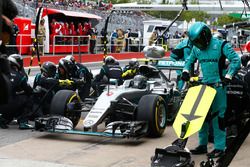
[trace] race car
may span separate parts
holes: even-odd
[[[180,92],[176,89],[176,85],[167,77],[163,71],[164,69],[183,68],[184,63],[163,60],[159,59],[152,61],[152,64],[147,64],[139,66],[139,75],[135,75],[134,79],[124,81],[123,85],[117,86],[117,84],[108,84],[102,94],[97,98],[87,98],[82,103],[76,92],[68,90],[62,90],[56,93],[52,101],[50,111],[50,115],[59,115],[59,117],[55,116],[47,118],[40,118],[36,120],[36,130],[41,129],[41,127],[50,132],[74,134],[105,136],[116,137],[134,137],[136,138],[147,135],[153,137],[161,137],[168,122],[172,122],[174,119],[179,107],[181,100]],[[83,130],[72,130],[79,122],[82,112],[88,112],[82,123],[83,125]],[[67,126],[59,126],[60,123],[65,123],[66,122]],[[60,116],[64,116],[63,121]],[[67,117],[70,121],[64,118]]]

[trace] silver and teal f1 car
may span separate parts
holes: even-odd
[[[120,86],[109,84],[98,98],[87,98],[82,103],[76,92],[68,90],[60,90],[53,98],[50,111],[52,116],[45,118],[40,118],[36,120],[36,129],[39,130],[43,129],[50,132],[59,133],[104,136],[126,138],[134,137],[138,138],[143,136],[160,137],[163,133],[168,122],[172,122],[174,119],[179,107],[181,99],[180,93],[176,88],[176,84],[170,81],[170,78],[166,76],[163,70],[179,69],[183,67],[184,62],[171,62],[171,61],[156,59],[150,64],[141,65],[139,68],[139,76],[135,76],[135,79],[127,80]],[[76,124],[81,124],[82,130],[75,130]],[[85,112],[86,114],[85,118],[81,121],[81,113]],[[69,118],[69,122],[65,118]]]

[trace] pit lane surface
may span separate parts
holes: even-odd
[[[127,139],[114,139],[102,137],[96,137],[60,134],[51,134],[43,132],[37,132],[29,130],[18,130],[16,124],[12,124],[8,130],[0,129],[0,167],[45,167],[73,167],[77,166],[86,167],[143,167],[150,166],[150,158],[154,153],[155,147],[163,148],[171,144],[176,138],[175,132],[171,126],[167,127],[164,134],[161,138],[143,138],[139,140]],[[248,156],[250,152],[249,136],[233,161],[230,166],[249,166]],[[187,146],[189,149],[194,148],[197,144],[197,134],[189,138]],[[199,161],[206,160],[206,156],[192,156],[193,160],[195,160],[196,166],[199,166]],[[33,68],[30,79],[30,81],[39,70]],[[94,71],[99,71],[100,64],[90,68]],[[82,128],[80,120],[78,127],[79,130]],[[209,150],[212,150],[212,145],[209,145]]]

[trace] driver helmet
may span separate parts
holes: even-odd
[[[64,58],[70,61],[75,64],[76,60],[75,62],[75,59],[73,55],[68,55]]]
[[[145,89],[147,85],[147,78],[145,76],[141,75],[137,75],[133,78],[133,82],[132,87],[135,88],[141,89]]]
[[[105,57],[104,61],[106,65],[113,64],[116,62],[115,58],[114,57],[109,55],[110,56]]]
[[[132,58],[129,62],[129,66],[131,69],[135,69],[139,67],[139,62],[136,58]]]
[[[53,62],[47,61],[48,62],[44,62],[42,65],[41,70],[43,74],[44,72],[47,76],[48,77],[53,77],[51,78],[55,77],[56,71],[56,66]]]
[[[23,67],[23,59],[21,55],[19,54],[11,54],[8,58],[9,61],[11,66],[15,66],[19,69],[17,70],[21,70]]]
[[[73,62],[64,58],[61,58],[59,61],[59,65],[58,63],[59,68],[63,68],[65,72],[69,75],[72,75],[74,71],[74,66]]]
[[[191,26],[188,31],[188,36],[191,43],[197,47],[202,50],[205,50],[209,44],[211,40],[212,36],[210,28],[204,23],[202,22],[197,22],[192,25]]]

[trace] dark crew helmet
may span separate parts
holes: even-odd
[[[74,66],[75,64],[71,61],[64,58],[61,58],[59,61],[59,65],[58,63],[59,68],[63,68],[68,75],[72,75],[74,72]]]
[[[197,22],[193,24],[192,24],[188,31],[188,36],[191,43],[197,47],[202,50],[206,49],[210,42],[212,37],[211,31],[210,29],[205,23],[201,22]]]
[[[139,62],[136,58],[132,58],[129,62],[129,64],[130,68],[135,69],[139,67]]]
[[[68,55],[64,58],[74,63],[76,62],[74,56],[72,55]]]
[[[137,75],[133,78],[133,82],[132,87],[135,88],[141,89],[145,89],[147,85],[147,78],[145,76],[141,75]]]
[[[110,56],[105,57],[104,62],[106,65],[113,64],[116,62],[116,61],[114,57],[109,55]]]
[[[250,55],[248,54],[243,54],[241,57],[241,62],[242,66],[246,67],[250,59]]]
[[[48,62],[44,62],[41,67],[41,69],[42,73],[46,73],[48,77],[55,77],[56,71],[57,70],[56,66],[53,62],[47,61]]]
[[[212,36],[221,40],[225,39],[224,38],[223,34],[219,32],[217,32]]]
[[[11,54],[8,58],[9,61],[11,66],[16,66],[20,71],[23,67],[23,59],[21,55],[19,54]]]

